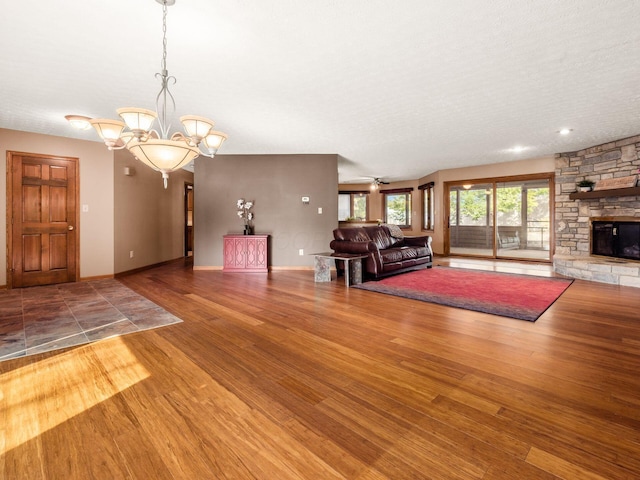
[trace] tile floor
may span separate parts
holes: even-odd
[[[88,282],[70,283],[48,286],[6,290],[0,291],[0,361],[96,341],[105,338],[149,329],[181,322],[181,320],[147,299],[139,295],[113,278]]]

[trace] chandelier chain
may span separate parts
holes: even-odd
[[[156,110],[159,116],[158,120],[160,129],[161,137],[165,139],[168,138],[171,125],[167,123],[167,103],[169,99],[172,106],[172,111],[175,112],[175,100],[169,89],[169,83],[175,84],[176,80],[174,76],[169,76],[166,64],[167,54],[167,0],[162,1],[163,9],[163,41],[162,72],[155,75],[160,79],[161,85],[161,89],[156,98]]]
[[[166,71],[167,46],[167,34],[166,36],[167,29],[166,25],[167,21],[167,4],[165,0],[163,3],[163,47],[162,68],[163,72]]]

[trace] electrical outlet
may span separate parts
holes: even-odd
[[[304,255],[304,251],[303,249],[299,249],[299,255],[302,256]]]
[[[323,211],[322,207],[318,207],[318,214],[322,214],[323,212]]]
[[[133,250],[129,252],[129,254],[130,258],[134,258],[134,252]]]

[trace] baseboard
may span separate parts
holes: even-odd
[[[268,271],[290,271],[294,270],[307,271],[313,271],[315,267],[311,266],[270,266]],[[192,270],[209,271],[221,271],[225,268],[221,266],[194,266]]]
[[[110,275],[104,275],[88,277],[82,277],[80,278],[80,282],[92,281],[106,279],[113,279],[115,275],[111,274],[108,274]]]
[[[116,273],[113,278],[118,278],[129,275],[141,272],[155,268],[161,266],[173,263],[184,262],[186,257],[181,257],[174,259],[165,261],[150,265],[145,266],[130,270],[122,272]]]
[[[271,266],[270,269],[272,271],[285,271],[289,270],[289,271],[293,270],[304,271],[313,271],[315,267],[311,266]]]

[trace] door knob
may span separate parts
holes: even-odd
[[[73,231],[74,230],[74,226],[70,225],[69,224],[68,229],[69,231]]]

